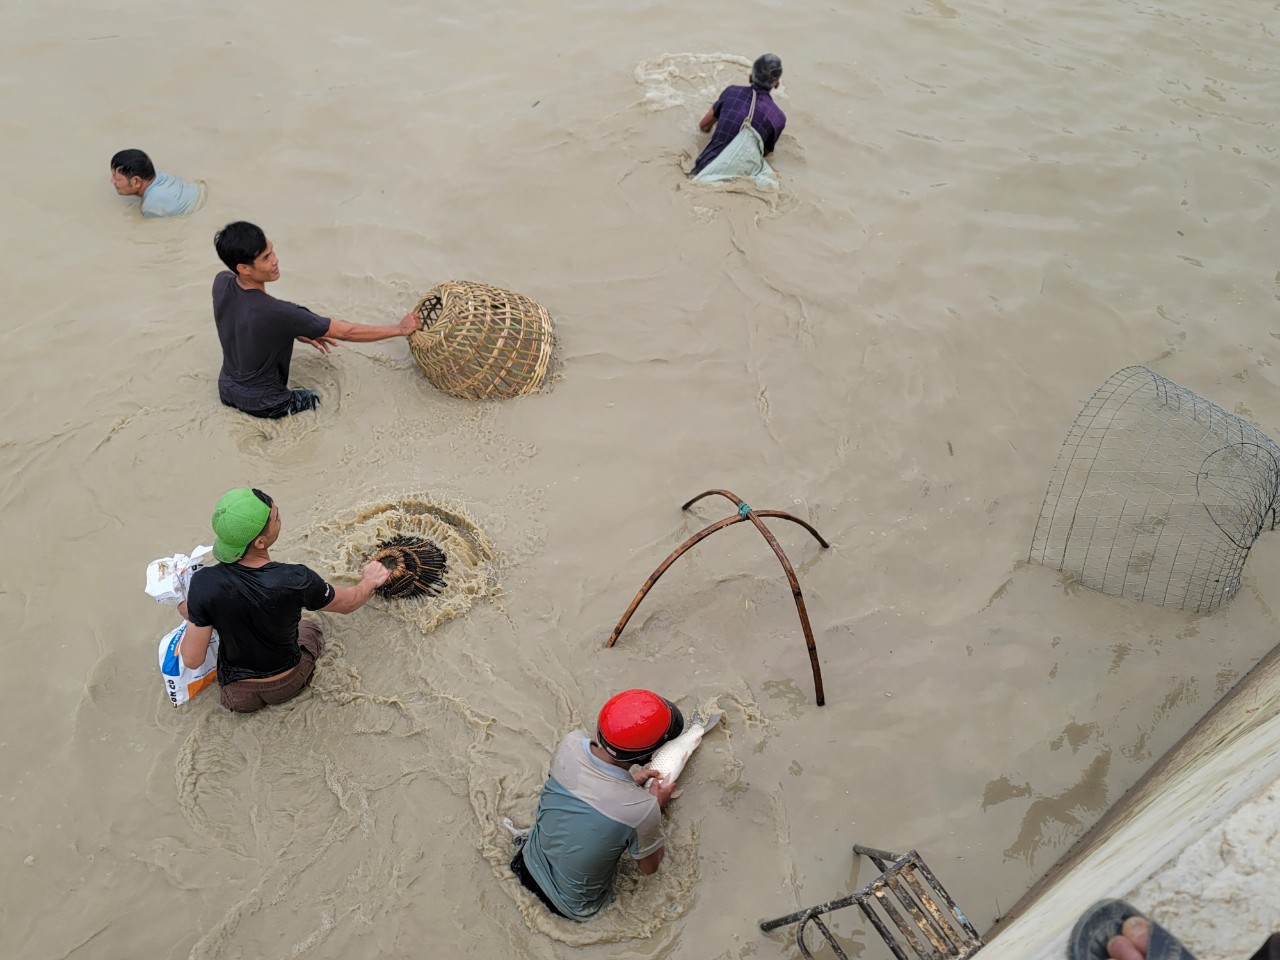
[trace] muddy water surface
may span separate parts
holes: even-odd
[[[1273,4],[1100,3],[1012,8],[984,1],[895,5],[386,3],[373,8],[296,0],[235,10],[193,1],[81,3],[10,2],[0,31],[6,280],[2,509],[4,668],[0,681],[0,955],[25,958],[156,957],[775,957],[797,953],[754,923],[852,888],[851,843],[919,849],[978,925],[985,928],[1274,642],[1277,543],[1260,541],[1238,597],[1212,618],[1196,618],[1074,589],[1053,571],[1023,565],[1054,456],[1079,405],[1113,370],[1140,362],[1280,435],[1275,385],[1277,79]],[[272,492],[284,514],[278,554],[348,583],[381,530],[439,522],[459,556],[450,594],[415,609],[374,601],[352,617],[325,617],[329,648],[308,694],[252,718],[227,715],[210,694],[174,711],[158,682],[154,645],[175,619],[141,592],[147,561],[207,541],[210,507],[226,488],[248,482]],[[265,226],[284,268],[272,293],[356,322],[391,322],[443,278],[483,279],[536,297],[557,319],[563,375],[548,393],[490,407],[449,399],[426,384],[400,341],[297,355],[293,380],[325,394],[319,414],[263,424],[220,407],[209,295],[215,229],[241,216]],[[718,695],[728,721],[705,741],[671,816],[671,854],[656,878],[623,873],[618,903],[587,926],[552,920],[507,875],[503,815],[527,824],[555,742],[619,687],[651,686],[691,704]],[[786,64],[778,195],[691,187],[680,169],[703,144],[695,125],[718,90],[767,47]],[[806,518],[833,544],[824,552],[800,528],[774,524],[804,583],[829,699],[817,709],[794,609],[775,559],[746,523],[716,535],[680,561],[651,594],[613,650],[601,645],[644,577],[681,540],[733,508],[713,499],[682,515],[678,504],[712,486]],[[207,182],[207,204],[185,221],[145,222],[108,187],[107,158],[126,145],[147,148],[162,168]],[[882,952],[849,914],[836,920],[854,951]]]

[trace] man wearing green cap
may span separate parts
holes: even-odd
[[[388,579],[389,570],[376,560],[364,566],[361,580],[355,587],[335,588],[303,564],[281,564],[270,559],[269,550],[278,538],[281,526],[279,507],[261,490],[244,487],[231,490],[218,501],[211,522],[215,534],[214,555],[219,564],[202,568],[191,577],[187,601],[178,608],[190,624],[181,643],[181,656],[191,668],[203,663],[214,628],[220,636],[217,671],[223,706],[235,712],[251,712],[292,699],[308,685],[325,644],[318,623],[301,617],[302,609],[344,614],[354,612]]]

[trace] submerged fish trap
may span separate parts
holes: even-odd
[[[524,395],[543,387],[550,369],[553,349],[553,328],[550,316],[541,305],[527,297],[496,287],[468,281],[447,281],[432,289],[414,308],[423,321],[423,328],[409,336],[409,346],[414,358],[432,384],[445,393],[464,399],[499,399]]]
[[[430,540],[413,536],[399,535],[380,543],[371,560],[380,562],[390,570],[390,578],[375,591],[386,599],[404,599],[438,595],[446,585],[444,578],[447,562],[445,553]]]
[[[1089,399],[1071,427],[1055,465],[1034,534],[1029,560],[1072,574],[1084,585],[1108,594],[1197,613],[1211,613],[1228,600],[1238,588],[1247,554],[1262,531],[1276,527],[1276,502],[1280,487],[1280,447],[1255,427],[1213,403],[1141,366],[1132,366],[1115,373]]]

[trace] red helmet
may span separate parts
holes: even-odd
[[[683,716],[675,704],[648,690],[634,689],[620,692],[605,703],[599,714],[597,736],[602,748],[617,761],[639,761],[647,758],[660,746],[681,733],[684,727]]]

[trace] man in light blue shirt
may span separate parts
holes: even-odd
[[[140,149],[128,149],[116,153],[111,160],[111,181],[120,196],[137,196],[142,199],[141,212],[144,217],[169,217],[184,216],[196,209],[201,199],[200,185],[166,173],[158,173],[149,157]]]

